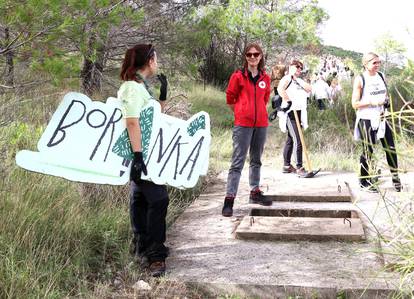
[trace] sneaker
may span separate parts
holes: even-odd
[[[272,200],[263,195],[263,193],[258,187],[250,192],[249,203],[253,203],[258,204],[265,206],[269,206],[272,205]]]
[[[360,183],[360,187],[361,191],[363,191],[371,193],[377,193],[379,192],[377,187],[374,185],[370,183],[364,184]]]
[[[401,192],[402,188],[402,185],[400,180],[398,176],[399,175],[393,175],[392,178],[392,182],[394,186],[394,188],[397,192]]]
[[[285,173],[296,173],[296,168],[291,165],[287,165],[289,166],[283,166],[282,172]]]
[[[159,277],[164,275],[166,271],[166,265],[164,261],[155,261],[150,264],[148,269],[152,277]]]
[[[307,172],[304,167],[301,167],[297,169],[296,172],[297,175],[302,177],[306,175],[307,173]]]
[[[225,198],[223,207],[222,212],[222,216],[226,217],[230,217],[233,215],[233,211],[234,197],[230,196],[226,196]]]

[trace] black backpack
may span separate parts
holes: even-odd
[[[281,96],[277,93],[271,98],[271,103],[272,109],[275,109],[269,115],[269,121],[273,121],[277,117],[277,113],[278,111],[282,111],[285,110],[281,108],[282,102],[283,101]],[[287,86],[286,89],[291,85],[292,81],[292,78],[291,80]],[[289,106],[286,108],[289,109],[292,104],[293,103],[289,102]]]
[[[282,98],[277,92],[271,99],[271,103],[272,109],[276,109],[274,110],[279,111],[281,110],[282,101]],[[292,81],[292,78],[286,88],[287,89],[291,85]]]

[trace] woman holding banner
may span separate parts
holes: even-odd
[[[166,237],[166,217],[169,200],[166,185],[158,185],[152,182],[141,179],[141,174],[147,174],[146,166],[143,159],[141,139],[141,129],[139,119],[142,108],[151,101],[155,100],[150,90],[146,80],[155,75],[158,67],[156,49],[150,44],[139,44],[126,51],[120,76],[123,83],[118,92],[118,98],[122,103],[122,111],[134,156],[132,163],[130,177],[130,217],[132,229],[134,235],[131,246],[131,251],[139,257],[141,261],[148,260],[149,270],[152,276],[157,277],[165,273],[165,260],[168,254],[168,249],[164,244]],[[157,76],[161,83],[160,95],[159,100],[163,109],[166,98],[167,90],[167,81],[165,75],[161,74]]]

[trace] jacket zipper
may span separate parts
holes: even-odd
[[[255,127],[257,119],[257,115],[256,100],[256,83],[252,82],[254,85],[254,110],[255,114],[253,127]]]

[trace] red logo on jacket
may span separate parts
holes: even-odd
[[[264,81],[260,81],[258,84],[259,87],[263,89],[266,87],[266,83]]]

